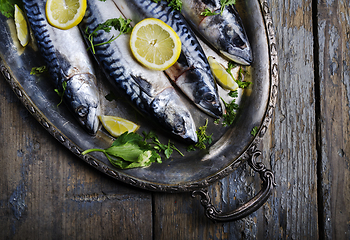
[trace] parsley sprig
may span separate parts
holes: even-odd
[[[62,91],[59,91],[59,89],[54,89],[54,90],[59,96],[61,98],[59,104],[58,102],[57,107],[59,107],[63,101],[64,94],[66,90],[67,86],[67,82],[65,81],[63,81],[62,84]]]
[[[152,141],[148,143],[154,146],[152,147],[159,152],[161,152],[163,151],[166,158],[167,159],[169,159],[174,150],[178,152],[181,156],[184,156],[182,152],[181,152],[169,139],[168,144],[163,144],[159,141],[158,137],[155,133],[151,131],[148,133],[147,134],[144,130],[142,134],[144,135],[145,141],[150,140]]]
[[[123,34],[127,34],[131,32],[132,30],[132,26],[130,25],[131,21],[131,19],[125,19],[122,17],[118,17],[120,18],[115,18],[106,20],[105,22],[100,24],[90,33],[89,32],[89,28],[88,26],[85,30],[85,37],[88,39],[90,46],[87,50],[91,49],[93,53],[94,55],[95,53],[95,47],[110,43],[117,39],[117,38]],[[96,44],[94,44],[94,37],[96,37],[99,30],[102,30],[108,33],[109,33],[112,29],[113,28],[118,31],[120,33],[116,36],[113,35],[108,41]]]
[[[37,67],[33,67],[31,70],[30,75],[39,75],[44,73],[48,71],[47,67],[45,66],[47,65],[42,65],[44,66]]]
[[[236,0],[220,0],[221,7],[220,8],[220,13],[213,11],[207,8],[201,13],[201,15],[206,16],[211,16],[221,14],[221,16],[226,6],[228,6],[236,4]]]
[[[173,8],[174,9],[178,11],[181,11],[182,7],[182,1],[180,0],[165,0],[168,2],[168,6]],[[162,0],[152,0],[157,3],[161,1]]]
[[[260,127],[256,126],[251,130],[251,135],[255,137],[257,134],[259,130],[259,128]]]
[[[195,151],[196,149],[197,148],[202,149],[206,149],[208,144],[209,145],[211,144],[213,140],[212,139],[212,135],[214,134],[208,135],[206,132],[208,125],[208,119],[206,119],[205,125],[200,127],[199,128],[196,132],[197,133],[198,141],[195,145],[192,145],[188,146],[187,151]]]
[[[228,68],[226,70],[236,82],[238,84],[239,88],[243,88],[242,89],[249,87],[248,86],[252,83],[248,81],[243,81],[244,77],[246,73],[246,71],[241,67],[240,67],[238,75],[238,79],[234,78],[234,77],[231,72],[232,69],[238,66],[237,65],[237,64],[232,61],[229,61],[228,64]]]
[[[236,98],[238,97],[238,93],[236,89],[235,91],[230,91],[228,95],[234,99],[230,102],[223,101],[225,100],[221,98],[224,104],[226,110],[222,117],[223,119],[223,123],[221,123],[225,126],[229,126],[232,125],[233,122],[236,117],[237,111],[239,109],[239,105],[236,102]]]

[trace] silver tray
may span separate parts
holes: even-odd
[[[171,158],[160,164],[154,163],[150,167],[121,170],[114,167],[102,153],[81,154],[84,150],[92,148],[108,148],[114,140],[102,128],[96,136],[89,135],[82,129],[64,105],[56,107],[60,100],[53,87],[51,81],[47,75],[34,76],[29,74],[32,68],[45,65],[33,41],[24,49],[20,46],[16,37],[15,28],[13,20],[0,15],[0,69],[13,90],[29,111],[49,133],[78,157],[93,167],[113,178],[136,187],[153,191],[172,192],[191,191],[202,196],[202,203],[205,208],[208,217],[217,221],[226,221],[239,219],[256,210],[266,201],[274,185],[274,177],[272,172],[266,169],[262,163],[256,161],[256,157],[260,155],[260,151],[256,149],[257,144],[265,133],[271,120],[276,103],[278,79],[278,67],[275,36],[267,2],[262,0],[238,0],[236,7],[243,21],[252,48],[254,61],[252,65],[247,68],[246,80],[252,82],[251,86],[240,93],[238,101],[240,107],[234,122],[231,127],[222,127],[214,124],[212,118],[203,113],[195,107],[185,98],[196,122],[197,127],[205,124],[205,118],[209,120],[207,132],[213,134],[213,143],[208,149],[191,152],[186,151],[187,146],[158,129],[154,123],[144,119],[134,111],[132,107],[122,99],[110,102],[103,97],[110,93],[108,84],[103,74],[97,73],[101,83],[99,87],[100,91],[104,114],[123,117],[141,124],[139,132],[152,130],[156,132],[165,144],[170,139],[185,154],[184,158],[174,152]],[[220,213],[211,205],[209,196],[205,189],[214,182],[226,176],[247,160],[253,169],[259,172],[263,183],[262,190],[250,201],[234,211],[227,214]],[[250,131],[255,127],[259,128],[257,135],[253,136]]]

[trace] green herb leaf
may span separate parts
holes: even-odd
[[[205,149],[206,149],[208,144],[209,145],[213,142],[212,137],[213,134],[209,135],[208,136],[206,132],[208,124],[208,119],[206,119],[205,125],[200,127],[199,128],[196,132],[197,133],[198,141],[194,146],[192,145],[190,145],[187,149],[187,151],[192,151],[196,149],[194,148]]]
[[[30,75],[39,75],[45,72],[47,72],[47,68],[44,64],[44,66],[38,67],[33,67],[31,70]]]
[[[260,127],[256,126],[252,129],[251,134],[251,135],[255,137],[258,132],[259,128]]]
[[[166,158],[167,159],[169,159],[174,150],[178,152],[181,156],[184,156],[180,150],[169,140],[167,145],[163,144],[159,141],[158,137],[154,132],[150,131],[148,134],[145,132],[143,132],[144,137],[146,143],[148,139],[152,141],[148,142],[149,144],[153,145],[154,149],[160,152],[163,151]]]
[[[61,98],[60,102],[57,104],[57,107],[59,107],[59,106],[63,101],[63,97],[66,90],[67,84],[67,83],[65,80],[62,84],[62,90],[64,91],[60,92],[58,89],[54,89],[54,90]]]
[[[161,163],[161,157],[152,146],[145,142],[141,135],[131,132],[132,133],[125,132],[119,137],[115,140],[109,148],[105,149],[89,149],[83,152],[82,155],[95,151],[103,152],[111,163],[113,165],[122,169],[125,169],[139,167],[145,167],[150,165],[155,162]]]
[[[225,7],[230,5],[234,5],[236,2],[236,0],[220,0],[221,7],[220,11],[222,16],[222,12],[223,13]]]
[[[119,168],[124,169],[139,167],[145,167],[150,165],[155,162],[162,163],[161,157],[158,152],[164,151],[164,155],[168,160],[175,149],[177,151],[183,156],[185,156],[169,141],[167,145],[161,143],[157,136],[154,132],[148,132],[150,133],[143,132],[144,137],[136,133],[131,132],[131,133],[125,132],[115,140],[109,148],[105,149],[89,149],[83,152],[82,155],[92,152],[96,151],[103,152],[111,163],[113,165]]]
[[[207,8],[202,12],[201,11],[200,15],[205,16],[209,16],[218,15],[219,13],[211,11],[211,10]]]
[[[229,96],[233,98],[233,100],[232,101],[228,103],[226,102],[222,99],[223,102],[226,110],[224,115],[222,116],[223,120],[223,125],[226,126],[231,126],[236,116],[236,113],[239,108],[238,104],[236,104],[236,98],[238,97],[238,93],[236,89],[235,91],[230,91]]]
[[[236,82],[238,84],[239,88],[243,89],[248,87],[249,85],[250,87],[251,82],[247,81],[243,81],[244,76],[246,73],[242,67],[240,67],[238,75],[238,79],[235,79],[233,75],[232,74],[231,70],[237,67],[238,66],[235,62],[231,61],[229,61],[228,64],[228,66],[226,70]]]
[[[14,18],[14,9],[15,11],[14,5],[16,4],[20,6],[21,8],[22,4],[22,1],[20,0],[0,0],[0,11],[5,17],[10,18]]]
[[[174,9],[178,11],[181,11],[182,7],[182,1],[180,0],[165,0],[168,2],[168,6],[173,8]],[[157,3],[161,1],[162,0],[152,0]]]
[[[132,30],[132,26],[130,25],[131,21],[131,19],[125,19],[122,17],[118,17],[120,18],[115,18],[106,20],[105,22],[100,24],[89,34],[89,30],[88,26],[85,30],[85,36],[88,40],[90,44],[90,46],[87,50],[91,49],[94,55],[95,53],[95,47],[98,46],[111,43],[123,34],[127,34],[131,32]],[[113,28],[119,32],[118,36],[115,37],[114,35],[107,41],[102,43],[96,44],[92,43],[94,42],[94,37],[96,37],[99,30],[102,30],[109,33],[112,29]]]

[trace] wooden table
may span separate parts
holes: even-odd
[[[350,10],[348,0],[329,1],[293,0],[267,0],[274,23],[278,50],[280,79],[278,101],[272,122],[260,146],[262,153],[261,161],[275,173],[277,185],[268,201],[258,211],[239,221],[224,223],[214,223],[206,218],[198,198],[192,198],[189,193],[173,194],[155,193],[137,189],[111,179],[78,159],[51,136],[30,114],[23,106],[4,79],[0,76],[0,136],[0,239],[256,239],[350,239]],[[246,164],[209,188],[214,204],[220,209],[227,211],[250,198],[260,189],[261,183],[258,176]]]

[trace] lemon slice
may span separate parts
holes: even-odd
[[[19,40],[21,45],[24,47],[28,44],[29,40],[29,34],[26,19],[25,19],[23,11],[15,4],[15,14],[14,14],[16,30],[18,39]]]
[[[53,26],[64,30],[69,29],[79,24],[82,20],[85,14],[87,2],[87,0],[48,0],[46,3],[46,16],[49,23]]]
[[[127,131],[130,132],[135,132],[140,126],[128,120],[118,117],[114,116],[100,115],[99,118],[103,126],[111,135],[115,137],[119,137],[122,134]]]
[[[209,64],[213,74],[215,78],[222,88],[227,89],[233,91],[237,90],[239,86],[238,85],[236,82],[226,70],[223,65],[218,62],[214,57],[209,56],[208,59]]]
[[[152,18],[146,18],[135,25],[131,34],[130,40],[130,44],[131,50],[136,59],[142,64],[146,67],[156,70],[164,70],[168,68],[174,64],[178,59],[180,55],[181,51],[181,43],[180,39],[174,30],[168,25],[162,21],[158,19]]]

